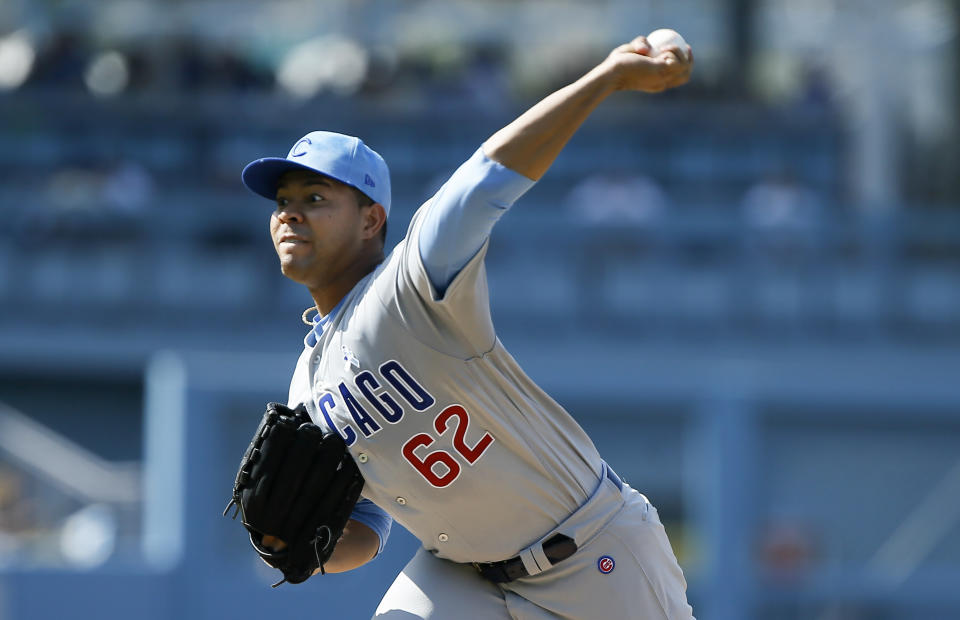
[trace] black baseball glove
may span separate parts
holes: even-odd
[[[224,515],[234,506],[248,532],[251,544],[266,563],[282,571],[284,578],[273,586],[286,582],[296,584],[306,580],[329,560],[362,489],[364,481],[341,436],[335,431],[324,434],[320,428],[312,423],[302,403],[292,410],[278,403],[269,403],[258,428],[241,462],[234,486],[232,499],[225,510]],[[286,545],[281,551],[265,547],[262,539],[267,535],[281,539]]]

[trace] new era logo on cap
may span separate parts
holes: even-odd
[[[364,180],[364,184],[371,187],[376,187],[375,183],[369,174],[365,174]]]

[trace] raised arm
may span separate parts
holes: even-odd
[[[689,78],[692,68],[692,53],[689,57],[676,47],[668,47],[655,57],[649,57],[650,49],[645,37],[641,36],[611,51],[605,60],[575,82],[551,94],[488,139],[483,146],[484,153],[491,159],[533,180],[539,180],[551,165],[570,138],[599,104],[613,92],[625,90],[655,93],[684,84]]]
[[[683,84],[688,80],[692,67],[692,56],[675,47],[667,47],[656,57],[649,57],[650,47],[642,36],[613,50],[605,60],[576,82],[551,94],[487,140],[479,153],[462,165],[435,197],[426,212],[419,241],[420,254],[429,277],[440,297],[459,272],[482,246],[498,219],[529,187],[545,173],[569,139],[600,102],[612,93],[621,90],[657,92]]]

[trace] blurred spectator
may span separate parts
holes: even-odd
[[[832,105],[833,94],[828,72],[825,67],[818,64],[810,63],[804,67],[803,82],[798,103],[803,106],[823,110],[827,109]]]
[[[795,582],[806,577],[819,560],[818,546],[813,529],[808,523],[784,519],[769,524],[763,529],[759,537],[757,550],[759,563],[766,577],[781,583]]]
[[[121,161],[108,172],[103,180],[102,187],[100,192],[104,208],[110,211],[127,217],[136,218],[148,207],[153,197],[154,189],[154,182],[150,173],[139,163],[132,161]]]
[[[78,165],[67,165],[52,172],[46,186],[45,204],[57,211],[64,212],[89,211],[97,208],[102,180],[102,174],[94,168]]]
[[[47,179],[43,199],[28,213],[24,213],[17,226],[25,235],[36,235],[38,231],[67,238],[78,237],[103,239],[112,238],[128,239],[140,231],[140,223],[153,198],[155,183],[149,172],[137,162],[121,160],[113,164],[92,166],[83,164],[68,165],[54,171]]]
[[[180,35],[171,44],[171,53],[167,57],[173,68],[171,77],[177,89],[188,91],[198,90],[204,82],[204,63],[201,49],[194,39],[186,35]]]
[[[0,567],[14,562],[13,557],[23,545],[22,536],[33,527],[32,505],[24,496],[22,479],[18,471],[0,462]]]
[[[78,568],[90,570],[106,562],[114,552],[116,547],[118,524],[113,510],[107,504],[90,504],[79,509],[64,520],[59,531],[60,554],[68,563]]]
[[[768,258],[787,260],[807,257],[816,250],[818,245],[817,229],[824,207],[822,197],[810,187],[800,182],[791,168],[785,167],[749,187],[742,200],[741,207],[748,234],[749,249],[766,254]]]
[[[752,320],[773,320],[782,336],[788,326],[801,336],[810,325],[804,318],[815,316],[822,304],[820,288],[826,279],[823,272],[825,261],[822,250],[821,223],[823,217],[824,205],[820,195],[810,187],[800,182],[791,169],[785,167],[758,182],[745,193],[741,205],[743,221],[743,268],[739,273],[741,293],[736,297],[744,304],[742,312]]]
[[[83,75],[88,55],[87,45],[78,32],[66,30],[56,32],[49,44],[40,49],[35,62],[33,72],[27,83],[28,86],[37,86],[47,88],[53,87],[64,90],[79,90],[83,88]]]
[[[655,180],[647,176],[622,170],[589,176],[572,188],[565,201],[566,210],[571,219],[578,223],[584,239],[584,247],[579,259],[578,282],[585,294],[578,297],[581,301],[580,314],[585,317],[589,316],[597,303],[605,298],[609,284],[611,268],[617,265],[634,264],[638,257],[655,249],[659,236],[657,231],[663,213],[669,205],[667,195]]]
[[[586,224],[601,225],[605,224],[642,226],[652,224],[667,206],[668,202],[667,196],[658,183],[650,177],[625,171],[596,174],[588,177],[572,188],[566,200],[567,209],[574,218]]]
[[[501,112],[507,107],[510,97],[507,75],[505,69],[507,65],[502,48],[493,42],[479,46],[475,49],[463,73],[462,83],[466,96],[478,109],[490,114],[496,114]]]
[[[204,86],[209,89],[218,91],[239,92],[247,92],[270,89],[274,82],[272,75],[266,72],[260,71],[252,64],[235,51],[221,48],[209,51],[206,60]]]

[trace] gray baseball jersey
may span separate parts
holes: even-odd
[[[322,323],[322,332],[315,341],[308,339],[290,386],[289,404],[304,403],[317,423],[342,434],[366,480],[363,494],[420,539],[425,548],[414,557],[384,596],[375,616],[405,618],[693,618],[685,597],[685,582],[653,505],[613,474],[577,422],[522,371],[496,336],[491,320],[484,264],[486,242],[439,293],[422,259],[420,240],[429,202],[416,213],[405,238],[374,271],[361,280]],[[496,562],[517,557],[526,574],[495,586],[468,563]],[[488,183],[481,169],[491,163],[480,152],[455,175],[454,203],[470,193],[469,182]],[[555,564],[547,556],[545,542],[558,533],[574,541],[577,552]]]
[[[586,434],[567,412],[526,376],[495,335],[491,320],[483,260],[486,246],[465,266],[439,300],[423,266],[416,243],[422,210],[415,215],[407,235],[384,262],[353,289],[329,321],[317,344],[301,354],[290,389],[290,403],[304,402],[318,425],[336,428],[344,437],[366,480],[364,495],[385,510],[439,556],[458,562],[496,561],[511,557],[576,510],[593,492],[602,473],[602,459]]]

